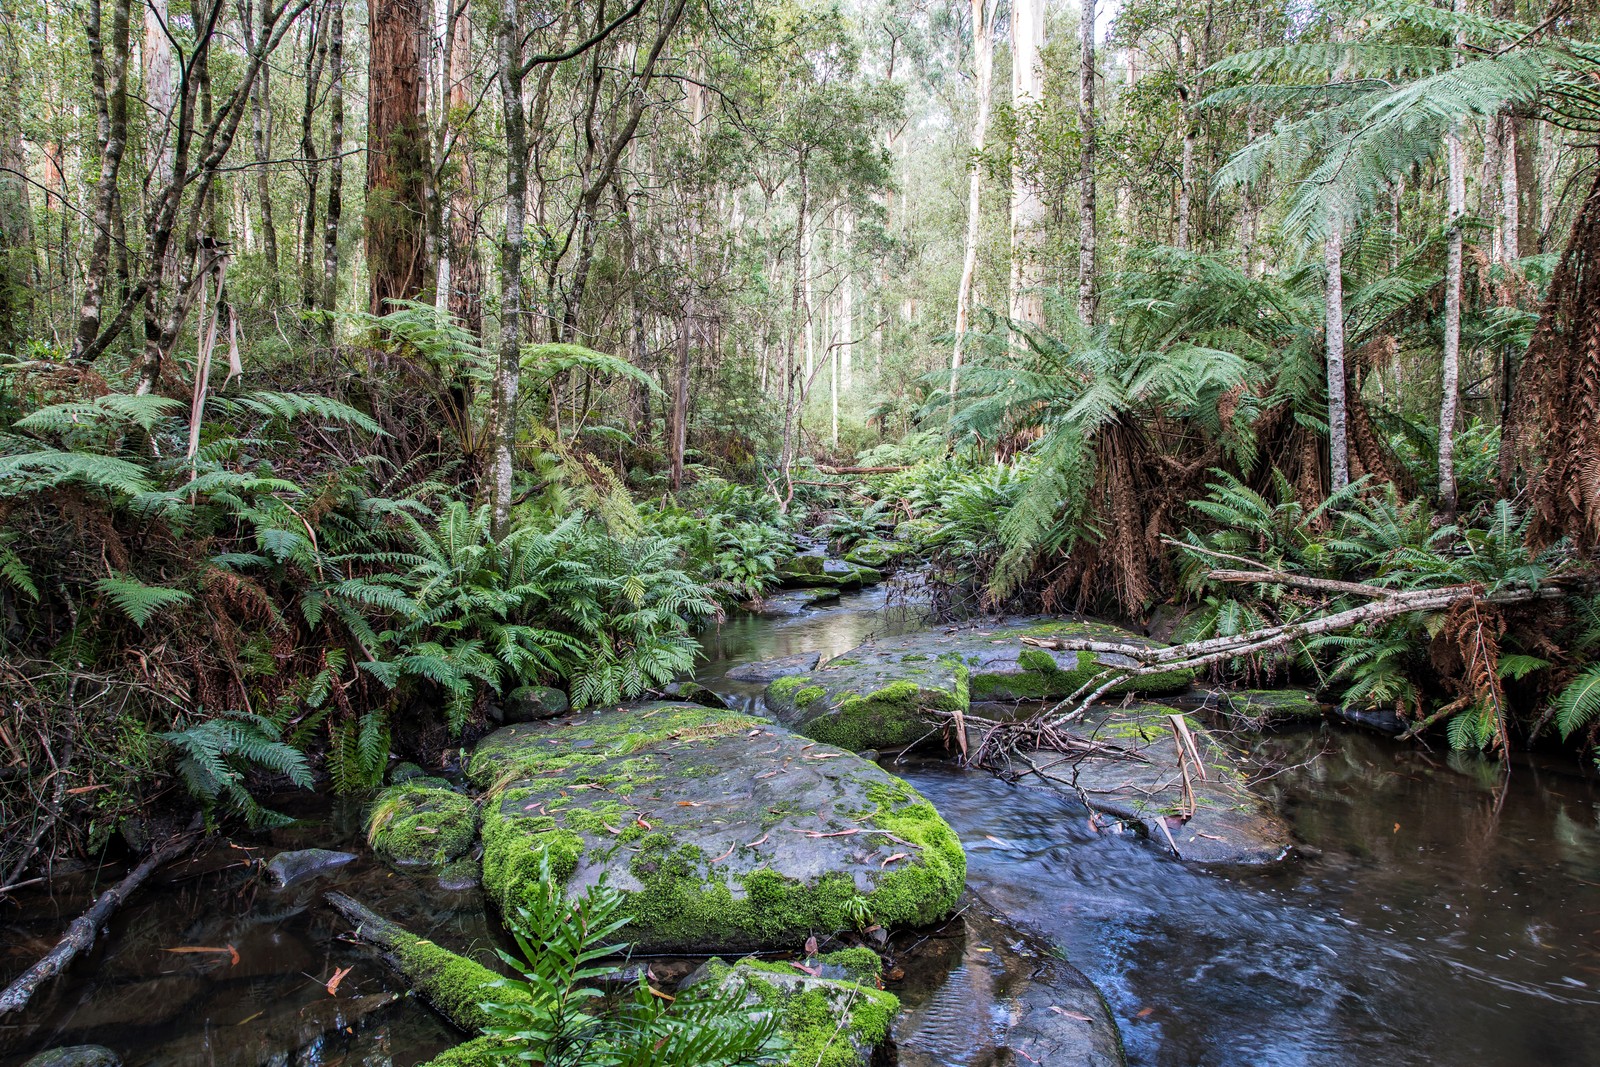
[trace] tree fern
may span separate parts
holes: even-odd
[[[192,600],[192,593],[165,586],[151,586],[129,576],[113,575],[97,580],[94,584],[95,589],[108,597],[114,606],[141,628],[154,616],[170,606]]]

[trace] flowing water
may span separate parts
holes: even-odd
[[[1468,1064],[1480,1067],[1600,1064],[1600,794],[1571,767],[1521,758],[1506,772],[1488,764],[1327,727],[1255,739],[1258,763],[1274,772],[1263,784],[1310,854],[1273,871],[1210,872],[1183,865],[1137,838],[1092,832],[1082,808],[1046,791],[1017,787],[928,758],[889,766],[916,784],[959,832],[968,851],[970,883],[1002,912],[1050,936],[1104,992],[1134,1065],[1267,1065]],[[23,1017],[0,1020],[0,1065],[56,1045],[95,1041],[116,1048],[129,1064],[271,1064],[286,1067],[410,1067],[457,1039],[413,1001],[384,1002],[392,984],[369,953],[338,938],[344,924],[319,902],[327,889],[342,888],[419,932],[487,958],[494,942],[476,892],[445,892],[432,878],[395,873],[365,859],[300,888],[270,890],[246,863],[249,852],[225,848],[153,881],[116,919],[95,954],[41,994]],[[763,687],[728,681],[726,671],[748,661],[814,651],[833,656],[869,637],[922,624],[883,587],[778,618],[734,617],[706,634],[702,683],[747,707]],[[0,978],[31,963],[115,870],[36,889],[0,906]],[[949,1018],[932,1036],[937,1063],[982,1065],[956,969],[948,962],[909,967],[898,989],[909,1008]],[[256,852],[315,845],[359,849],[359,808],[337,806],[297,810],[311,818]],[[343,967],[350,967],[335,1003],[324,986]]]

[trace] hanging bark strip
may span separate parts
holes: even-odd
[[[199,838],[185,836],[171,842],[148,856],[117,884],[100,895],[87,911],[72,921],[56,945],[0,994],[0,1016],[25,1009],[37,988],[64,971],[76,956],[92,947],[100,931],[119,907],[136,891],[156,868],[176,858],[191,848]]]

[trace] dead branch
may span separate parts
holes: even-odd
[[[63,971],[75,957],[93,945],[99,933],[114,913],[142,884],[155,869],[189,850],[199,838],[187,835],[173,840],[148,856],[114,886],[99,895],[89,909],[71,922],[55,946],[0,993],[0,1015],[19,1011],[25,1008],[37,988]]]
[[[873,466],[846,466],[838,467],[818,464],[815,469],[821,473],[829,475],[897,473],[910,469],[907,465]]]

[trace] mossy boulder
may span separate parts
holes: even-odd
[[[621,936],[641,951],[741,951],[793,947],[808,936],[875,922],[886,927],[925,925],[950,911],[965,884],[965,858],[955,833],[912,787],[851,753],[806,740],[763,718],[678,703],[659,703],[501,729],[480,743],[469,764],[469,777],[492,794],[484,810],[484,888],[503,913],[511,913],[538,884],[542,860],[572,889],[580,891],[602,879],[626,895],[632,922]]]
[[[804,736],[855,751],[902,749],[935,732],[941,713],[966,709],[968,702],[968,668],[958,655],[948,652],[922,652],[922,640],[897,638],[858,646],[814,671],[771,681],[764,695],[765,706],[779,721]]]
[[[776,573],[780,584],[785,588],[819,588],[846,591],[881,582],[883,575],[877,569],[836,559],[812,555],[795,556],[779,564]]]
[[[911,546],[894,542],[881,540],[869,540],[856,545],[843,555],[843,561],[860,566],[872,568],[880,571],[894,566],[900,558],[911,551]]]
[[[542,720],[566,713],[570,707],[569,697],[563,690],[551,687],[530,685],[520,687],[512,691],[497,704],[491,704],[490,716],[496,723],[509,724]]]
[[[470,799],[449,789],[421,783],[434,780],[419,779],[389,787],[376,798],[368,814],[367,838],[374,851],[384,858],[401,866],[426,866],[443,867],[470,852],[476,838],[478,819],[477,808]]]
[[[1024,644],[1020,638],[1080,638],[1151,648],[1164,647],[1162,643],[1108,623],[1085,619],[1023,618],[1006,620],[995,625],[970,627],[945,637],[961,646],[961,653],[971,668],[971,699],[978,701],[1057,699],[1068,697],[1109,667],[1135,666],[1134,659],[1114,652],[1058,651]],[[1178,669],[1129,679],[1110,688],[1109,694],[1138,693],[1156,695],[1181,692],[1193,684],[1194,672]]]
[[[785,1067],[866,1067],[875,1062],[875,1051],[887,1042],[894,1017],[900,1008],[898,998],[877,988],[876,975],[836,978],[813,976],[788,963],[747,959],[731,964],[714,958],[687,979],[679,996],[692,996],[694,990],[712,987],[731,995],[742,995],[745,1006],[753,1012],[769,1013],[778,1019],[779,1030],[790,1050],[775,1062]],[[829,957],[821,957],[825,975]]]
[[[1018,779],[1022,784],[1045,788],[1061,788],[1080,797],[1092,810],[1112,817],[1146,837],[1154,846],[1174,853],[1181,859],[1205,863],[1254,866],[1279,862],[1293,850],[1293,837],[1287,824],[1248,785],[1245,758],[1221,743],[1195,719],[1165,705],[1140,703],[1125,707],[1092,709],[1076,732],[1108,745],[1107,753],[1066,763],[1053,751],[1031,754],[1046,771]],[[1191,737],[1200,760],[1182,759],[1174,719],[1178,719]]]

